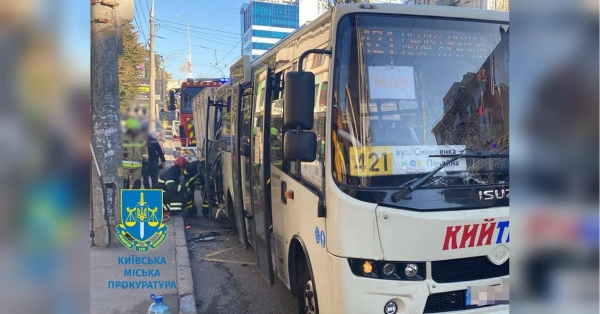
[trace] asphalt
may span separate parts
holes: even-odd
[[[236,314],[241,314],[298,313],[297,300],[278,278],[272,288],[257,268],[254,248],[245,249],[238,241],[237,232],[228,220],[205,219],[201,216],[195,216],[190,218],[185,218],[185,222],[191,226],[186,232],[189,239],[199,234],[211,235],[211,232],[216,232],[215,240],[210,242],[196,242],[190,241],[188,245],[198,313],[215,314],[225,313]]]

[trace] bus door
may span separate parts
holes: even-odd
[[[240,224],[243,230],[238,230],[240,232],[240,239],[243,244],[248,243],[256,248],[254,237],[253,228],[251,228],[252,223],[251,183],[251,150],[252,126],[252,111],[253,89],[252,82],[245,86],[240,85],[240,91],[241,95],[239,99],[240,116],[239,120],[240,126],[239,162],[240,168],[241,205],[239,215],[241,220]]]
[[[251,227],[253,229],[255,246],[259,270],[264,275],[271,285],[274,284],[274,279],[271,243],[271,231],[272,219],[271,215],[270,176],[270,149],[269,145],[271,101],[270,92],[272,88],[272,71],[270,68],[265,71],[260,72],[255,76],[254,103],[252,114],[252,122],[253,132],[251,142],[251,160],[252,166],[250,183],[252,188],[251,199],[252,204],[251,208],[253,217]]]
[[[234,129],[232,133],[232,175],[234,193],[235,197],[233,206],[234,210],[233,218],[234,217],[240,241],[245,248],[249,247],[245,214],[245,206],[244,195],[250,197],[249,182],[249,176],[246,180],[242,175],[242,165],[245,161],[247,166],[249,162],[250,150],[249,141],[245,149],[243,145],[245,136],[249,136],[251,128],[248,120],[246,125],[244,119],[244,106],[251,109],[252,97],[252,83],[247,84],[241,84],[237,85],[237,91],[234,91],[234,99],[231,108],[232,116],[232,128]],[[244,187],[244,183],[248,183],[247,188]],[[247,153],[243,152],[246,148]],[[249,200],[246,205],[249,206]]]

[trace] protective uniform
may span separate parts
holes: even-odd
[[[133,188],[137,189],[141,188],[142,167],[144,161],[148,161],[148,155],[147,140],[145,134],[141,130],[141,125],[136,119],[132,118],[126,121],[126,131],[122,137],[122,148],[123,158],[120,176],[125,181],[123,188],[128,190],[133,182]]]
[[[171,211],[178,211],[182,210],[184,204],[186,191],[185,184],[186,169],[188,165],[188,161],[184,157],[180,157],[175,160],[174,165],[161,173],[154,188],[155,189],[163,189],[163,202],[165,211],[167,214]]]
[[[197,209],[195,205],[194,192],[199,186],[203,186],[205,181],[204,166],[204,161],[201,166],[201,160],[197,160],[190,163],[187,168],[186,183],[186,194],[185,192],[186,197],[185,208],[188,215],[192,216],[197,214]]]

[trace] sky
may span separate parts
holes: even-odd
[[[155,44],[155,51],[164,56],[167,71],[171,73],[174,79],[185,79],[187,74],[178,70],[185,62],[187,55],[187,25],[189,21],[193,72],[195,78],[206,77],[216,78],[223,77],[229,77],[229,66],[241,57],[240,8],[247,0],[155,0],[156,35]],[[149,30],[149,9],[153,0],[135,0],[135,15],[134,26],[139,29],[140,41],[148,42]]]
[[[56,28],[50,28],[46,27],[46,31],[54,32],[58,35],[57,38],[58,48],[65,61],[66,65],[72,73],[79,78],[90,78],[90,58],[91,48],[90,44],[91,39],[90,34],[90,30],[91,26],[89,20],[90,5],[86,1],[75,0],[41,1],[38,0],[36,8],[38,19],[35,21],[40,22],[44,17],[49,21],[48,25],[56,26]]]

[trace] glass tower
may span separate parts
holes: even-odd
[[[242,43],[242,55],[251,55],[253,60],[264,53],[280,40],[299,27],[299,9],[296,1],[283,1],[251,1],[241,7],[240,12],[241,17]]]

